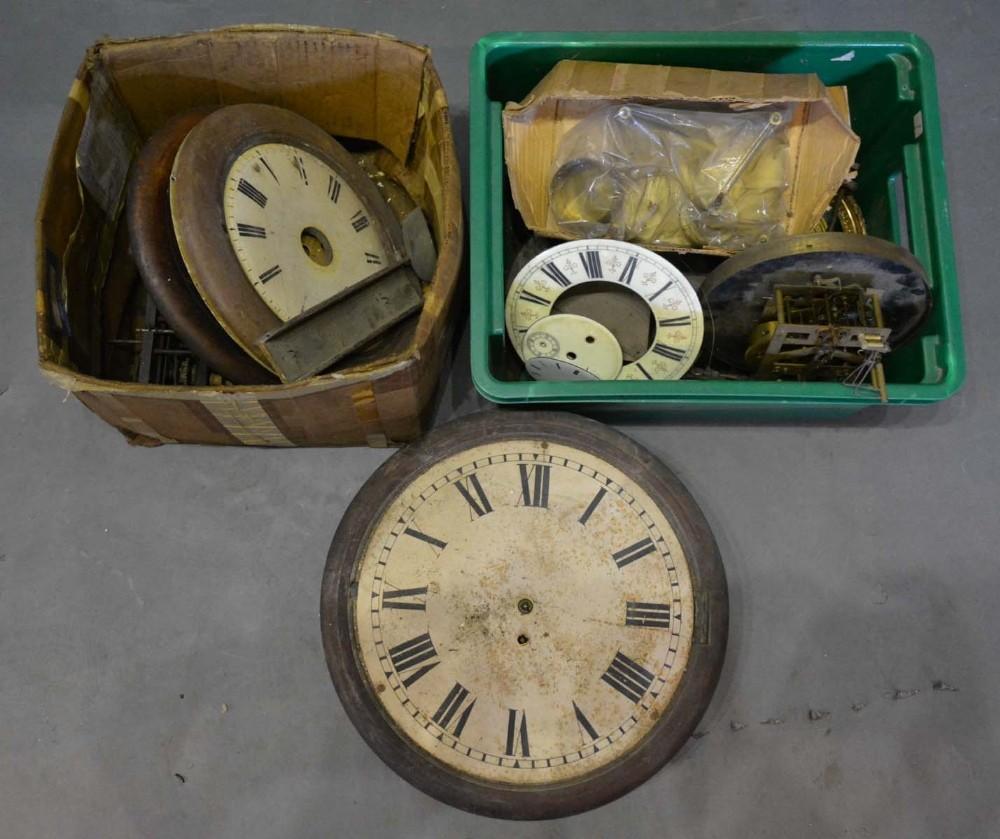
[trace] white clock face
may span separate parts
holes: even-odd
[[[618,379],[678,379],[691,367],[700,351],[704,330],[703,315],[697,293],[679,270],[657,254],[634,244],[609,240],[581,240],[560,244],[536,256],[515,277],[507,294],[505,315],[508,335],[519,356],[524,360],[524,338],[532,324],[551,313],[558,298],[568,289],[594,282],[619,284],[641,297],[649,307],[656,326],[653,340],[643,356],[622,366]]]
[[[389,259],[369,212],[348,183],[322,159],[298,147],[280,143],[266,143],[249,147],[233,163],[225,180],[223,200],[226,226],[230,241],[249,282],[276,316],[285,321],[345,290],[389,264]]]
[[[403,489],[374,526],[359,567],[352,621],[356,653],[375,697],[400,733],[442,764],[478,780],[530,786],[577,779],[629,753],[649,734],[666,710],[684,674],[691,650],[694,612],[691,576],[685,555],[668,520],[639,485],[599,456],[564,445],[541,441],[517,440],[481,445],[439,462]]]
[[[526,369],[535,379],[549,381],[596,380],[610,380],[619,377],[623,362],[622,351],[614,335],[601,324],[591,319],[572,314],[558,314],[542,318],[534,322],[525,335],[522,348]]]

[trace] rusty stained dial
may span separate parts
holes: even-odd
[[[562,414],[487,414],[448,425],[386,462],[351,504],[331,548],[323,589],[322,618],[327,659],[336,687],[354,723],[382,758],[416,786],[458,807],[507,818],[549,818],[593,807],[630,789],[658,768],[686,740],[707,704],[721,664],[726,634],[725,580],[715,544],[697,507],[672,475],[629,439],[594,422]]]

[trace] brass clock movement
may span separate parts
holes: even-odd
[[[725,575],[713,537],[697,505],[673,474],[630,439],[595,422],[567,414],[489,412],[443,426],[387,461],[366,484],[345,513],[330,550],[322,589],[322,632],[329,671],[349,717],[375,752],[409,782],[445,802],[480,814],[515,819],[540,819],[567,815],[606,803],[649,778],[686,742],[706,708],[721,669],[727,636],[728,606]]]
[[[410,267],[399,222],[378,190],[348,151],[322,129],[291,111],[263,104],[242,104],[183,116],[164,128],[142,151],[133,180],[129,213],[133,249],[145,281],[170,324],[191,345],[207,349],[223,374],[235,382],[294,381],[319,372],[421,307],[420,282]]]

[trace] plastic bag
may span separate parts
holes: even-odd
[[[717,112],[671,109],[635,104],[616,104],[592,113],[565,135],[559,146],[550,183],[550,204],[555,221],[562,230],[576,238],[613,238],[679,247],[713,247],[738,250],[782,235],[787,209],[789,159],[787,133],[791,107],[735,112]]]

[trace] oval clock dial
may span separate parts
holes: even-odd
[[[249,147],[236,158],[226,178],[224,188],[225,221],[229,238],[248,280],[275,315],[285,321],[343,291],[386,266],[390,259],[363,203],[343,177],[320,158],[305,149],[282,143],[264,143]]]
[[[626,456],[637,448],[628,439],[579,418],[535,414],[510,420],[493,415],[455,424],[379,471],[394,481],[388,499],[378,472],[356,501],[367,509],[349,511],[333,545],[323,592],[324,632],[331,673],[357,725],[384,758],[416,784],[460,807],[511,817],[538,818],[593,806],[635,785],[665,760],[687,738],[713,687],[725,636],[725,606],[716,605],[716,636],[708,641],[698,633],[709,614],[705,591],[725,592],[715,547],[696,509],[676,483],[667,488],[640,460]],[[408,773],[408,751],[416,754],[443,779],[441,789],[427,787],[434,774]],[[495,805],[476,785],[508,791],[507,805]],[[599,445],[576,444],[570,432],[580,425]],[[352,538],[358,516],[367,520],[362,540]],[[579,798],[599,775],[603,780],[588,800]],[[692,681],[701,685],[698,697],[689,696]],[[605,774],[610,767],[618,767],[617,783]],[[365,730],[370,715],[379,731]],[[369,507],[370,494],[384,502]],[[360,692],[361,708],[350,698]]]
[[[701,346],[704,330],[702,309],[696,291],[679,270],[657,254],[634,244],[609,240],[580,240],[560,244],[534,257],[515,277],[507,293],[505,316],[508,335],[522,361],[524,336],[535,321],[550,314],[558,298],[569,289],[589,283],[612,283],[627,288],[643,299],[651,311],[655,325],[654,336],[643,356],[622,366],[618,379],[679,379],[694,362]]]
[[[268,105],[252,103],[223,107],[205,116],[185,137],[172,164],[169,193],[170,211],[177,247],[195,289],[212,315],[239,347],[266,368],[286,375],[263,345],[268,336],[301,313],[361,289],[404,260],[402,235],[399,223],[377,189],[346,149],[322,128],[294,112]]]

